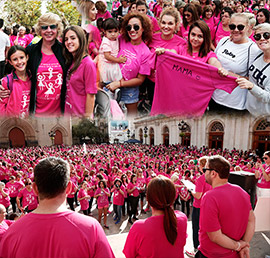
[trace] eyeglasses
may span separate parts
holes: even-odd
[[[57,27],[57,25],[55,24],[51,25],[45,25],[41,26],[42,31],[43,30],[47,30],[48,28],[48,27],[52,30],[56,29]]]
[[[136,31],[137,31],[141,28],[140,27],[138,24],[133,24],[135,25],[127,25],[126,28],[127,31],[131,31],[132,29],[132,28]]]
[[[253,36],[256,41],[259,41],[262,37],[266,40],[268,40],[270,37],[270,33],[269,32],[265,32],[261,34],[257,33],[259,34],[254,34],[254,36]]]
[[[243,31],[245,27],[245,25],[241,24],[237,25],[233,24],[229,24],[230,31],[231,30],[235,30],[237,27],[238,31]]]
[[[189,14],[184,14],[184,17],[191,17],[191,15]]]

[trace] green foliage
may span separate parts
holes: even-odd
[[[17,0],[15,1],[6,1],[4,5],[4,12],[7,12],[8,16],[7,15],[7,20],[4,22],[7,24],[11,24],[15,23],[29,28],[35,25],[36,24],[38,19],[41,15],[41,5],[42,1],[38,1],[28,0],[29,1],[21,0]]]
[[[64,0],[66,1],[60,0],[53,0],[47,2],[47,10],[48,12],[52,12],[59,15],[61,18],[65,27],[71,25],[79,25],[80,23],[80,14],[77,10],[75,6],[72,5],[71,0]]]
[[[74,125],[72,127],[72,136],[75,137],[79,138],[81,143],[85,142],[94,143],[101,143],[105,141],[106,141],[107,137],[107,135],[106,135],[100,131],[98,127],[95,126],[94,122],[91,121],[87,119],[83,119],[78,123],[80,124]]]

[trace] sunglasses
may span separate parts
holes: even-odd
[[[42,31],[43,30],[47,30],[48,28],[48,27],[52,30],[56,29],[57,27],[58,26],[54,24],[52,25],[45,25],[41,26]]]
[[[259,41],[262,37],[266,40],[268,40],[270,37],[270,33],[268,32],[266,32],[261,34],[257,33],[259,34],[254,34],[254,36],[253,36],[256,41]]]
[[[184,14],[184,17],[190,17],[192,15],[188,14]]]
[[[137,31],[141,28],[140,27],[138,24],[133,24],[135,25],[127,25],[126,28],[127,31],[131,31],[132,29],[132,28],[136,31]]]
[[[268,158],[267,157],[263,157],[263,160],[267,160]]]
[[[203,170],[203,174],[204,173],[209,170],[210,171],[215,169],[205,168],[201,169]]]
[[[237,27],[238,31],[243,31],[245,27],[245,25],[239,24],[240,25],[230,24],[229,25],[230,30],[235,30]]]

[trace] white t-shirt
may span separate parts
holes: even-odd
[[[8,35],[4,33],[4,32],[0,30],[0,61],[4,61],[5,59],[5,51],[6,47],[10,47],[10,41]]]
[[[246,104],[246,108],[251,114],[255,116],[266,115],[270,116],[270,64],[265,62],[263,59],[263,55],[259,56],[249,68],[249,79],[254,85],[253,89],[248,91]]]
[[[128,12],[129,6],[125,8],[122,6],[122,15],[125,16]]]
[[[255,58],[260,52],[259,48],[257,46],[254,42],[250,40],[246,43],[240,44],[236,44],[231,41],[229,37],[225,37],[220,40],[217,46],[215,52],[223,68],[242,76],[247,76],[248,68]],[[245,106],[247,91],[246,89],[241,89],[238,85],[231,94],[219,89],[215,90],[212,96],[213,100],[217,103],[225,106],[239,110],[244,110]]]

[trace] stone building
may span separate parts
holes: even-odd
[[[72,142],[71,119],[65,117],[57,118],[53,117],[47,118],[33,118],[21,119],[13,117],[11,118],[0,118],[0,147],[4,148],[13,147],[36,146],[38,145],[43,146],[47,145],[48,146],[53,144],[58,145],[63,144],[71,146]],[[53,132],[56,134],[52,137],[49,136],[49,132]]]
[[[149,116],[141,117],[134,120],[134,125],[136,138],[147,144],[166,144],[164,145],[179,143],[187,146],[191,145],[202,146],[207,146],[210,148],[226,148],[230,149],[234,148],[246,150],[251,149],[257,149],[261,153],[266,150],[270,150],[270,117],[253,117],[247,113],[242,114],[244,115],[224,114],[212,114],[206,113],[201,119],[183,119],[179,117],[166,117],[161,115],[153,117]]]

